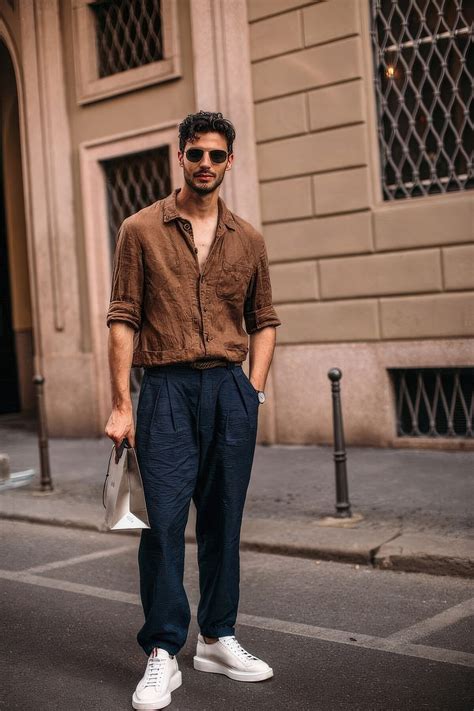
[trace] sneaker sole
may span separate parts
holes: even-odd
[[[132,707],[138,711],[153,711],[157,709],[161,709],[167,706],[171,703],[171,692],[177,689],[182,683],[182,676],[181,671],[177,671],[170,680],[169,691],[167,694],[157,701],[140,701],[136,699],[135,692],[132,697]]]
[[[193,660],[194,669],[199,671],[223,674],[234,680],[240,681],[255,682],[264,680],[273,676],[273,670],[270,668],[264,671],[258,672],[244,672],[235,670],[222,664],[198,657],[194,655]]]

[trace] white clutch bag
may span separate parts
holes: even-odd
[[[130,446],[126,438],[117,449],[114,445],[110,456],[103,489],[103,504],[105,508],[105,525],[109,530],[128,529],[142,529],[150,527],[142,480],[136,455],[135,449]]]

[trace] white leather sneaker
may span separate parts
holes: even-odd
[[[171,692],[180,686],[182,682],[181,672],[179,671],[176,656],[172,658],[166,650],[158,648],[156,656],[150,655],[147,664],[144,676],[140,680],[132,697],[132,704],[133,708],[141,711],[146,711],[164,708],[171,703]]]
[[[237,640],[235,636],[221,636],[216,643],[206,643],[202,635],[198,634],[196,653],[193,660],[195,670],[225,674],[230,678],[239,681],[257,682],[273,676],[273,670],[267,663],[246,651]]]

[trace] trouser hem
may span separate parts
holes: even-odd
[[[156,646],[157,647],[164,649],[171,655],[176,655],[180,650],[174,646],[167,643],[162,643],[158,642],[148,647],[142,647],[143,650],[148,657]]]
[[[235,628],[228,626],[226,627],[206,628],[205,630],[201,629],[201,635],[208,637],[219,637],[231,635],[235,635]]]

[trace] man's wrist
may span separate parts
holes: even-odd
[[[262,404],[266,401],[266,395],[264,391],[263,387],[259,388],[256,383],[251,381],[249,377],[249,379],[253,388],[256,390],[258,399],[261,405]]]
[[[113,409],[120,412],[125,413],[129,412],[133,410],[133,407],[131,399],[123,399],[118,400],[114,400],[113,403]]]

